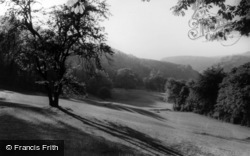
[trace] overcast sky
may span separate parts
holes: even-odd
[[[187,34],[190,29],[188,22],[192,15],[193,10],[190,10],[185,17],[178,17],[173,15],[170,8],[176,4],[177,0],[151,0],[151,2],[143,2],[140,0],[106,0],[110,5],[110,11],[112,15],[109,20],[103,23],[106,28],[106,32],[108,33],[108,42],[110,46],[126,53],[132,54],[138,57],[153,59],[160,59],[164,57],[171,56],[190,55],[205,56],[228,55],[250,51],[250,38],[241,38],[238,43],[232,46],[224,46],[219,42],[206,42],[205,39],[199,39],[194,41],[188,38]],[[67,0],[43,0],[47,6],[60,3],[65,3]],[[223,44],[231,44],[234,40],[231,41]],[[231,0],[233,4],[236,0]],[[3,10],[1,6],[0,10]]]

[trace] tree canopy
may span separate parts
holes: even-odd
[[[200,100],[197,104],[197,110],[199,113],[206,114],[213,113],[214,107],[214,106],[216,103],[217,98],[219,89],[220,86],[219,86],[225,76],[224,70],[219,67],[211,67],[213,68],[209,68],[203,72],[203,73],[199,78],[196,83],[193,89],[196,93],[196,95]]]
[[[191,7],[195,10],[191,24],[194,29],[198,27],[198,24],[205,31],[209,32],[206,37],[208,40],[212,40],[217,39],[227,40],[232,32],[239,32],[243,36],[250,36],[250,4],[248,0],[240,0],[238,4],[234,5],[227,4],[227,0],[187,0],[189,1],[183,0],[179,0],[176,6],[172,7],[174,15],[185,15],[185,10]],[[216,9],[214,8],[218,8],[216,13],[212,15],[212,9]],[[198,33],[193,31],[189,32]]]
[[[117,71],[114,83],[115,83],[116,87],[120,88],[131,89],[135,89],[137,86],[137,81],[138,81],[136,76],[134,72],[129,68],[124,68],[117,70]]]
[[[250,125],[250,102],[249,104],[250,98],[250,63],[248,63],[236,68],[232,69],[232,70],[224,79],[221,85],[218,96],[217,103],[215,106],[215,112],[217,112],[220,119],[243,125]]]
[[[168,79],[165,85],[165,89],[167,94],[167,101],[173,103],[173,109],[177,111],[186,111],[186,107],[185,109],[186,103],[186,99],[188,98],[190,91],[189,86],[187,86],[186,81],[182,80],[183,81],[177,80],[171,78],[169,79]]]
[[[149,76],[145,78],[144,77],[144,82],[146,89],[152,90],[153,91],[164,92],[165,90],[166,77],[165,79],[164,77],[159,71],[157,72],[154,70],[152,70]]]
[[[192,28],[189,32],[189,37],[192,39],[196,39],[205,36],[207,40],[213,41],[214,40],[226,40],[232,38],[236,31],[242,36],[250,36],[250,0],[239,0],[237,4],[232,4],[228,3],[228,0],[178,0],[177,4],[171,8],[174,15],[180,16],[184,16],[186,11],[190,8],[194,9],[194,14],[189,22],[189,26]],[[142,0],[145,1],[151,1],[149,0]]]

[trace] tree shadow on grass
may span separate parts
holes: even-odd
[[[13,116],[9,115],[1,115],[0,118],[0,140],[12,140],[27,139],[42,139],[36,129],[38,128],[34,125],[30,124],[27,122],[19,119]],[[26,135],[29,134],[29,136]]]
[[[138,113],[138,114],[153,118],[159,120],[163,121],[168,119],[166,119],[159,115],[154,113],[155,112],[150,112],[150,111],[134,107],[130,107],[125,105],[121,105],[115,104],[111,102],[100,102],[92,100],[83,100],[86,101],[86,104],[94,105],[96,106],[103,107],[115,110],[121,111],[125,111],[133,113]],[[83,102],[81,101],[71,99],[71,101],[72,101]]]
[[[65,119],[60,119],[60,116],[54,111],[49,109],[39,108],[24,104],[12,103],[0,101],[0,140],[64,140],[65,148],[64,147],[65,156],[69,155],[72,156],[86,155],[91,156],[100,156],[98,155],[107,156],[114,156],[121,155],[119,156],[132,155],[137,155],[141,156],[145,154],[137,152],[133,149],[129,147],[109,141],[101,137],[95,136],[85,133],[82,130],[67,124],[71,121],[62,121]],[[27,118],[32,112],[35,117],[30,120],[26,120],[26,118],[19,118],[16,113],[21,111],[25,113],[21,115],[27,114]],[[55,122],[50,122],[44,121],[39,117],[44,116],[48,117]],[[37,120],[33,119],[37,118]]]
[[[165,146],[159,141],[158,140],[151,137],[150,136],[135,130],[129,127],[114,124],[114,123],[99,121],[100,120],[87,119],[73,113],[61,107],[58,108],[63,112],[80,121],[85,124],[107,133],[113,136],[121,139],[129,143],[146,151],[152,154],[156,155],[160,154],[167,155],[179,156],[183,156],[182,154],[174,149]]]
[[[202,135],[207,136],[208,136],[221,139],[229,141],[235,141],[249,144],[250,142],[250,137],[243,139],[236,138],[230,137],[225,137],[211,134],[203,132],[203,133],[198,132],[194,132],[194,134]]]
[[[128,105],[140,107],[149,107],[154,108],[160,101],[160,103],[164,102],[164,97],[163,93],[151,91],[136,89],[129,90],[123,89],[119,89],[117,88],[112,90],[112,99],[109,99],[114,102],[121,103],[121,105]]]

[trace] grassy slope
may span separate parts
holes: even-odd
[[[13,92],[0,91],[0,127],[0,139],[64,139],[66,148],[65,151],[66,155],[117,155],[121,154],[126,155],[137,155],[141,154],[156,155],[179,155],[177,151],[181,151],[184,155],[205,155],[246,156],[250,155],[250,129],[245,127],[224,123],[195,114],[191,113],[182,113],[167,111],[172,105],[161,102],[165,95],[152,92],[133,90],[135,91],[115,90],[114,95],[115,98],[111,101],[103,101],[94,99],[90,99],[83,101],[60,99],[62,110],[47,107],[47,97],[26,95]]]

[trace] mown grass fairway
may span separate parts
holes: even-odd
[[[8,91],[0,90],[0,139],[61,139],[65,140],[65,155],[115,155],[181,155],[198,156],[202,155],[209,156],[246,156],[250,155],[250,129],[248,128],[222,122],[192,113],[186,113],[174,112],[170,110],[171,106],[163,101],[164,95],[159,93],[136,90],[119,90],[115,89],[113,94],[114,98],[112,100],[106,101],[92,98],[82,101],[71,99],[60,99],[61,109],[48,107],[48,98],[44,96],[29,95]]]

